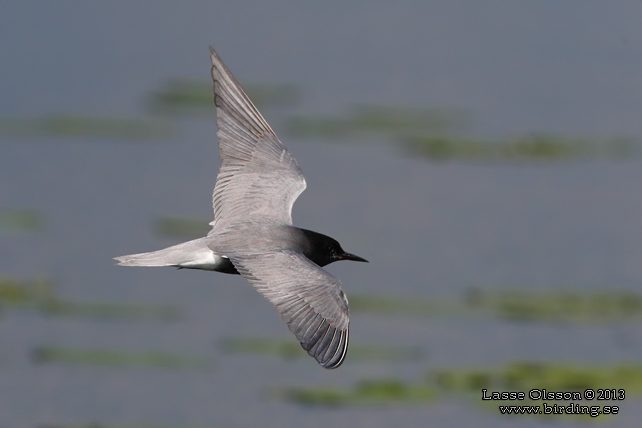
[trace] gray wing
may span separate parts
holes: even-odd
[[[238,256],[230,256],[231,261],[244,278],[276,307],[285,323],[300,342],[303,348],[325,368],[332,369],[341,365],[347,353],[349,329],[349,309],[347,299],[337,279],[306,258],[303,254],[291,251],[281,251],[273,253]]]
[[[213,49],[210,46],[214,86],[215,102],[217,109],[217,135],[220,149],[221,165],[213,195],[214,219],[213,225],[216,230],[239,219],[246,220],[257,218],[265,220],[273,220],[281,224],[292,224],[291,211],[294,202],[306,186],[305,180],[294,158],[281,143],[273,131]]]

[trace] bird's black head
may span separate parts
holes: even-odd
[[[319,266],[324,266],[333,262],[341,260],[350,260],[354,261],[367,262],[367,260],[353,254],[344,251],[338,241],[328,236],[308,230],[300,229],[303,233],[308,245],[304,245],[303,252],[305,256]]]

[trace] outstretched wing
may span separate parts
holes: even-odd
[[[341,287],[341,282],[309,260],[302,253],[291,251],[279,251],[273,253],[236,256],[230,256],[231,261],[242,276],[276,307],[285,323],[300,342],[303,348],[324,367],[330,369],[340,367],[347,353],[349,329],[349,309],[347,299]]]
[[[239,219],[248,220],[255,218],[274,221],[281,224],[292,224],[291,211],[294,202],[306,186],[305,180],[294,158],[281,143],[276,135],[213,49],[210,46],[214,86],[215,102],[217,109],[217,135],[220,149],[221,165],[213,195],[214,219],[214,231]]]

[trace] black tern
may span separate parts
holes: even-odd
[[[284,321],[306,351],[324,368],[333,369],[341,366],[347,353],[349,332],[349,310],[348,301],[339,280],[320,267],[340,260],[367,261],[362,258],[344,251],[337,241],[326,235],[292,226],[291,214],[293,203],[306,187],[306,182],[296,161],[279,139],[214,50],[210,47],[214,88],[214,101],[217,109],[217,134],[221,163],[213,194],[214,220],[209,224],[213,227],[207,236],[157,251],[116,257],[120,265],[133,266],[171,266],[181,268],[208,270],[241,275],[260,293],[276,307]]]

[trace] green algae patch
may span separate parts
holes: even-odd
[[[0,308],[7,310],[29,311],[52,317],[63,317],[89,319],[100,321],[137,321],[152,320],[166,322],[176,321],[182,317],[180,309],[175,305],[158,305],[138,303],[87,301],[76,301],[59,298],[56,294],[53,282],[48,278],[22,279],[7,277],[0,277]]]
[[[642,368],[639,364],[625,363],[610,365],[590,365],[525,361],[517,361],[498,368],[452,369],[431,371],[427,376],[427,381],[439,388],[445,397],[453,397],[466,396],[483,409],[492,412],[531,414],[539,416],[550,417],[562,414],[577,417],[588,417],[607,416],[606,408],[620,407],[623,400],[639,397],[642,392]],[[518,411],[517,406],[537,406],[526,413]],[[514,393],[511,399],[506,395],[502,397],[502,391],[506,394]]]
[[[222,341],[222,347],[226,353],[250,354],[274,356],[285,359],[308,358],[307,354],[296,341],[285,341],[276,339],[262,338],[250,338],[228,338]],[[384,345],[350,345],[348,354],[351,361],[365,361],[372,360],[395,361],[414,361],[422,359],[424,356],[423,349],[416,347],[408,347]]]
[[[397,108],[389,106],[363,105],[354,108],[350,119],[356,128],[364,132],[377,132],[395,131],[399,132],[418,131],[436,133],[442,133],[461,129],[469,123],[469,114],[463,110],[440,108]]]
[[[159,236],[171,238],[193,238],[206,236],[211,229],[211,227],[208,223],[212,220],[193,218],[169,217],[161,217],[155,221],[154,232]]]
[[[56,114],[48,116],[31,118],[15,117],[0,117],[0,135],[6,135],[16,137],[90,138],[128,140],[170,139],[173,134],[172,128],[168,122],[157,118],[142,118],[108,117],[62,114]]]
[[[397,108],[389,106],[361,105],[353,108],[351,112],[342,117],[318,115],[298,116],[291,116],[285,120],[285,130],[288,135],[299,138],[322,138],[331,140],[370,137],[377,135],[393,137],[417,133],[441,133],[461,128],[468,120],[468,115],[463,111],[451,109],[427,108]]]
[[[54,292],[52,282],[48,279],[44,278],[32,279],[20,279],[8,277],[0,277],[0,307],[34,307],[37,303],[52,297]]]
[[[463,110],[442,108],[398,108],[387,106],[364,105],[355,107],[343,116],[315,115],[300,116],[294,115],[284,119],[285,132],[292,137],[350,141],[374,138],[383,138],[406,155],[439,162],[452,161],[467,161],[488,163],[551,162],[563,162],[594,159],[627,159],[637,156],[640,151],[639,141],[626,137],[603,137],[593,138],[552,134],[543,132],[489,139],[460,133],[471,122],[469,113]]]
[[[448,313],[453,313],[448,309],[453,309],[456,302],[438,301],[433,299],[417,298],[410,298],[386,296],[380,296],[354,293],[349,296],[350,307],[351,311],[358,312],[393,315],[424,316],[437,316]]]
[[[165,322],[171,322],[179,320],[182,316],[180,309],[173,305],[156,305],[129,303],[99,302],[88,302],[72,301],[57,299],[47,299],[38,304],[38,310],[42,313],[51,316],[91,319],[103,321],[136,321],[153,320]]]
[[[272,389],[271,395],[276,398],[304,405],[333,406],[364,405],[374,404],[381,405],[411,404],[419,405],[441,400],[463,399],[472,400],[484,410],[498,412],[498,405],[541,405],[545,401],[550,405],[567,406],[571,400],[582,405],[616,405],[624,399],[639,396],[642,392],[642,365],[630,363],[608,365],[590,365],[528,361],[516,361],[497,367],[455,368],[430,370],[424,378],[416,382],[406,382],[396,379],[376,379],[362,380],[347,388],[329,388],[289,387]],[[520,400],[490,399],[494,391],[511,391],[524,394]],[[555,393],[555,398],[548,398],[549,393]]]
[[[485,306],[493,312],[498,318],[510,321],[523,322],[567,323],[602,324],[638,321],[642,320],[642,295],[632,291],[613,290],[609,291],[593,291],[565,290],[556,290],[533,291],[521,290],[500,290],[480,292],[476,306]]]
[[[7,232],[29,232],[41,230],[44,222],[42,213],[34,210],[24,209],[18,209],[0,208],[0,233]]]
[[[515,390],[527,392],[532,389],[545,389],[549,391],[583,391],[587,389],[623,389],[633,394],[642,394],[642,366],[638,364],[592,365],[552,363],[529,361],[517,361],[498,368],[456,369],[431,371],[427,376],[428,381],[445,391],[479,393],[480,397],[482,388],[490,389]]]
[[[285,120],[285,128],[286,134],[293,138],[319,138],[329,140],[337,140],[355,137],[357,134],[357,130],[354,124],[346,119],[327,116],[293,116]]]
[[[401,142],[403,147],[409,154],[424,157],[436,161],[463,160],[493,162],[506,161],[563,161],[606,158],[617,159],[623,159],[635,156],[639,151],[639,147],[632,140],[623,138],[615,138],[599,140],[577,138],[543,134],[535,134],[494,141],[488,141],[452,135],[436,135],[414,136],[403,138]]]
[[[408,404],[418,404],[434,401],[437,397],[437,391],[426,385],[412,385],[393,379],[384,379],[382,380],[369,380],[360,382],[350,389],[319,388],[315,389],[307,388],[296,388],[276,389],[272,391],[272,396],[304,405],[332,406],[355,405]]]
[[[186,115],[213,115],[215,110],[213,87],[212,81],[202,80],[172,79],[167,82],[157,91],[149,97],[148,106],[149,110],[155,114]],[[244,88],[249,97],[258,108],[271,107],[291,107],[297,104],[300,98],[299,92],[294,86],[285,84],[243,84]]]
[[[31,354],[32,361],[36,364],[42,364],[49,363],[73,365],[87,365],[118,368],[131,367],[142,367],[164,369],[178,369],[209,370],[213,366],[209,357],[186,357],[158,351],[125,351],[102,348],[78,348],[50,346],[41,346],[34,349]]]
[[[626,290],[614,290],[608,291],[560,289],[548,290],[512,289],[484,289],[477,287],[470,287],[460,299],[383,296],[356,294],[350,296],[350,306],[352,311],[366,313],[395,316],[468,318],[491,317],[513,322],[561,324],[567,323],[584,324],[612,324],[622,322],[642,322],[642,294]]]
[[[40,425],[39,428],[196,428],[192,427],[173,425],[158,425],[136,424],[128,424],[124,425],[103,423],[92,423],[88,424],[72,425],[48,424]]]

